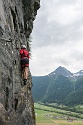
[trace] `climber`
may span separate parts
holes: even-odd
[[[19,54],[20,52],[21,65],[23,77],[23,79],[24,84],[25,86],[28,78],[29,68],[29,53],[26,49],[26,46],[25,45],[21,45],[21,48]]]

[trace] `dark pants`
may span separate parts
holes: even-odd
[[[29,67],[29,59],[27,58],[22,58],[21,61],[21,67],[24,68],[25,67]]]

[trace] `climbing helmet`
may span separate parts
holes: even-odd
[[[25,45],[21,45],[21,49],[22,48],[26,49],[26,46]]]

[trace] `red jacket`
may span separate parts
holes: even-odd
[[[25,49],[20,49],[20,53],[19,51],[21,58],[23,58],[27,57],[29,60],[29,52]]]

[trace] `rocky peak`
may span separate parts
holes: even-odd
[[[80,70],[79,72],[72,74],[77,77],[82,76],[83,76],[83,70]]]
[[[60,66],[56,69],[56,70],[49,74],[49,75],[53,76],[54,75],[61,75],[67,77],[71,76],[73,74],[65,68]]]

